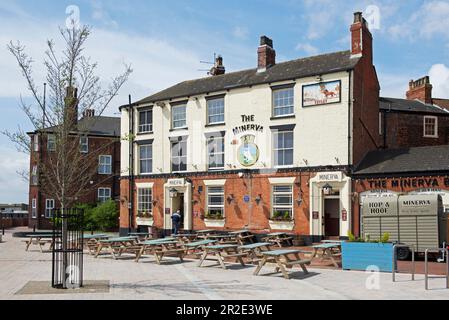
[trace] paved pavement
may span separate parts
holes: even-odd
[[[432,291],[425,291],[423,276],[418,274],[417,281],[412,282],[409,275],[402,274],[398,276],[399,283],[392,283],[390,274],[369,274],[361,272],[310,268],[310,275],[305,276],[300,272],[294,272],[292,280],[286,280],[279,275],[267,274],[273,270],[269,268],[262,270],[264,276],[252,276],[255,267],[251,266],[243,268],[239,265],[232,265],[230,270],[223,270],[217,267],[208,267],[214,262],[207,262],[205,268],[198,268],[195,261],[190,261],[180,264],[175,260],[171,261],[164,265],[157,265],[152,257],[146,258],[137,263],[132,260],[121,260],[115,261],[106,256],[96,259],[86,254],[84,270],[85,280],[110,282],[109,292],[97,293],[39,294],[15,294],[31,281],[49,281],[51,276],[51,253],[41,253],[34,248],[32,252],[25,252],[21,239],[11,237],[11,230],[7,233],[0,248],[0,299],[150,299],[193,300],[222,299],[226,300],[243,299],[259,300],[296,299],[449,299],[449,290],[445,290],[445,279],[432,279],[430,283]]]

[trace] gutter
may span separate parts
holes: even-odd
[[[129,95],[129,105],[127,109],[129,118],[129,140],[130,138],[129,145],[129,173],[130,171],[129,181],[129,228],[128,226],[129,233],[132,232],[133,223],[134,209],[134,137],[134,111],[133,106],[131,102],[131,95]]]

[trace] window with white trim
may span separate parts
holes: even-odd
[[[31,184],[34,185],[38,185],[38,167],[37,165],[33,165],[32,167],[31,180]]]
[[[182,172],[187,171],[187,142],[186,140],[182,140],[180,141],[172,142],[171,149],[171,160],[172,172]]]
[[[32,210],[31,209],[32,218],[37,218],[37,200],[38,199],[34,198],[32,200],[32,206],[31,204]]]
[[[187,124],[186,121],[186,104],[181,104],[183,105],[178,105],[172,106],[172,129],[185,128]]]
[[[289,166],[293,165],[294,157],[294,145],[293,141],[294,137],[292,130],[287,130],[285,131],[277,131],[273,132],[273,148],[274,166],[276,167]]]
[[[285,116],[294,115],[294,87],[285,88],[273,90],[273,117],[280,117]]]
[[[424,137],[438,138],[438,118],[434,116],[425,116],[424,119]]]
[[[138,132],[141,133],[149,133],[153,132],[153,111],[152,109],[149,109],[145,110],[139,111],[139,125]]]
[[[49,152],[53,152],[56,151],[56,139],[55,135],[51,134],[50,133],[47,137],[47,149]]]
[[[215,99],[211,99],[207,100],[208,125],[209,124],[215,124],[224,123],[225,119],[224,112],[225,105],[224,107],[224,98],[217,98]]]
[[[103,203],[111,199],[111,188],[99,188],[98,191],[98,202]]]
[[[98,173],[102,175],[107,175],[112,174],[112,156],[108,155],[100,155],[99,158],[99,162]]]
[[[140,174],[148,174],[152,173],[152,158],[153,154],[152,149],[152,144],[147,144],[149,145],[140,145],[139,148],[139,170]]]
[[[45,216],[47,218],[51,218],[53,215],[55,207],[55,200],[53,199],[46,199]]]
[[[273,185],[272,188],[272,218],[282,220],[293,220],[293,185]]]
[[[80,152],[83,153],[87,154],[89,150],[89,141],[87,136],[81,136],[80,139]]]
[[[152,214],[153,205],[152,204],[152,189],[150,188],[138,188],[138,197],[137,195],[138,204],[137,202],[138,207],[138,211],[139,215]]]
[[[33,148],[34,152],[38,152],[39,150],[39,135],[37,134],[36,133],[33,137]]]
[[[216,137],[212,136],[207,140],[208,156],[208,166],[209,170],[220,170],[224,169],[225,165],[224,161],[225,161],[224,138],[225,137],[219,136]]]
[[[225,192],[223,186],[207,186],[207,216],[211,218],[216,218],[221,219],[225,217]]]

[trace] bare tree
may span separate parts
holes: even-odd
[[[43,95],[43,90],[37,86],[33,74],[33,59],[25,53],[25,47],[18,42],[8,44],[8,50],[16,59],[34,102],[31,106],[21,99],[20,107],[25,113],[39,136],[42,144],[49,140],[54,150],[43,155],[38,168],[40,190],[45,195],[54,197],[59,203],[61,208],[69,208],[81,197],[104,181],[92,184],[93,178],[97,173],[98,154],[109,147],[114,141],[110,141],[89,151],[88,155],[80,153],[80,137],[87,135],[95,125],[96,117],[86,118],[79,122],[79,114],[83,114],[90,109],[98,116],[103,114],[128,78],[132,71],[130,65],[124,65],[124,72],[113,78],[110,84],[103,90],[100,78],[96,74],[97,64],[84,54],[86,41],[91,31],[87,25],[80,28],[74,27],[59,30],[64,41],[65,47],[59,56],[53,41],[47,41],[47,49],[45,53],[46,83],[48,87],[47,95]],[[28,135],[20,129],[16,132],[3,132],[16,146],[18,150],[30,154],[32,145]]]

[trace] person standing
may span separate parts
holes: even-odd
[[[174,231],[173,229],[175,235],[179,233],[180,226],[181,222],[181,215],[180,210],[177,210],[172,216],[173,227]]]

